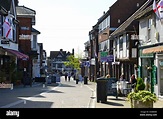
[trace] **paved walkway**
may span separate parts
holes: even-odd
[[[97,86],[96,82],[88,82],[89,84],[89,88],[90,86],[93,90],[94,88],[94,92],[92,96],[94,98],[94,102],[95,104],[94,108],[131,108],[130,102],[126,100],[126,97],[118,97],[117,100],[115,96],[107,96],[107,101],[108,102],[104,103],[99,102],[99,104],[96,99],[97,99],[96,92],[96,84]],[[162,98],[158,98],[160,99],[155,103],[154,104],[154,108],[163,108],[163,100]]]

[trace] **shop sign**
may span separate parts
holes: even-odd
[[[31,39],[31,35],[27,35],[21,34],[23,35],[19,35],[19,39]]]

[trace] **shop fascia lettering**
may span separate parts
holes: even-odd
[[[21,34],[23,35],[19,35],[19,39],[31,39],[31,35],[27,35]]]

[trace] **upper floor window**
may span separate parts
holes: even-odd
[[[104,30],[108,27],[110,27],[110,15],[102,21],[99,25],[99,33]]]
[[[126,36],[126,48],[129,49],[129,39],[130,35],[128,33]]]
[[[37,41],[37,35],[33,35],[33,48],[36,49]]]
[[[109,47],[109,41],[107,40],[108,41],[104,41],[99,44],[99,50],[101,51],[105,51],[109,49],[108,45]]]
[[[119,46],[120,50],[123,50],[123,36],[120,36],[119,41]]]
[[[118,39],[115,39],[114,44],[115,42],[115,46],[112,48],[115,48],[115,51],[117,51]]]
[[[151,39],[151,32],[152,20],[150,17],[148,20],[148,21],[147,25],[148,23],[147,30],[148,30],[147,33],[148,39],[146,40],[150,41]]]

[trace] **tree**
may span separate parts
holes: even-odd
[[[69,61],[64,62],[64,65],[67,66],[71,67],[71,68],[79,70],[80,68],[80,59],[75,57],[73,56],[75,55],[71,55],[67,57],[67,60]]]

